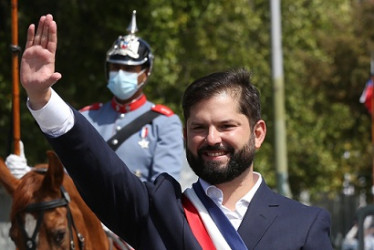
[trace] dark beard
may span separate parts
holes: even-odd
[[[248,143],[241,149],[236,153],[232,147],[212,146],[206,146],[198,150],[198,155],[196,158],[188,148],[186,150],[186,154],[188,162],[195,174],[210,184],[214,185],[223,183],[228,182],[234,179],[243,173],[247,169],[252,165],[254,159],[255,151],[255,144],[253,133]],[[220,150],[220,149],[230,151],[231,157],[228,163],[225,167],[220,166],[221,163],[217,162],[205,162],[202,158],[202,152],[205,150]]]

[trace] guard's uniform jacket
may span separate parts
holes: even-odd
[[[150,124],[145,125],[137,132],[132,135],[117,148],[116,152],[127,165],[132,167],[130,170],[143,180],[154,180],[161,172],[167,172],[179,181],[183,161],[184,151],[181,120],[168,107],[161,105],[155,105],[147,100],[144,94],[130,104],[123,105],[116,102],[114,98],[105,104],[101,103],[97,103],[84,107],[80,111],[97,130],[106,141],[114,135],[120,129],[130,123],[138,117],[151,109],[162,114],[154,119]]]

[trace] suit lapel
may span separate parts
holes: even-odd
[[[240,226],[238,232],[246,245],[248,249],[253,249],[258,243],[261,239],[268,228],[273,222],[276,218],[278,214],[278,210],[279,204],[276,199],[275,195],[266,184],[263,178],[262,182],[251,202]]]

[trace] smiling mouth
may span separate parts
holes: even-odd
[[[208,151],[204,152],[204,155],[211,157],[217,157],[222,156],[227,154],[227,152],[223,151],[215,152]]]
[[[198,156],[199,154],[201,158],[202,157],[209,161],[213,161],[220,160],[218,161],[224,160],[228,160],[224,158],[230,158],[230,157],[233,152],[233,151],[230,147],[226,147],[221,145],[215,145],[213,146],[207,145],[206,145],[198,150]]]
[[[205,161],[212,162],[226,162],[229,160],[230,156],[230,152],[225,150],[215,150],[209,151],[211,150],[209,150],[203,151],[202,156],[202,157]]]

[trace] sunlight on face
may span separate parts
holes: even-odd
[[[243,114],[239,112],[238,103],[230,94],[225,93],[221,93],[209,99],[200,101],[191,108],[191,114],[187,122],[186,134],[187,148],[187,157],[191,167],[196,174],[210,183],[215,184],[231,180],[240,174],[252,164],[255,148],[254,135],[252,135],[248,118]]]

